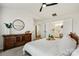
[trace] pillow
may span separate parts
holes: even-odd
[[[60,53],[67,56],[71,55],[74,50],[75,50],[76,46],[76,41],[71,39],[69,36],[67,36],[63,37],[60,41],[59,46]]]
[[[74,33],[70,32],[69,36],[76,41],[77,46],[79,42],[78,43],[79,37],[76,33]]]

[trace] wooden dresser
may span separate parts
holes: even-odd
[[[31,33],[26,33],[28,34],[15,34],[7,35],[3,35],[4,41],[4,50],[5,50],[16,47],[26,44],[26,43],[31,41]]]

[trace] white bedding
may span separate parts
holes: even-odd
[[[79,56],[79,45],[78,48],[73,52],[71,56]]]
[[[65,48],[63,48],[63,44],[65,43],[60,42],[64,40],[60,39],[62,40],[46,40],[46,38],[43,39],[42,39],[30,42],[26,44],[25,45],[23,49],[23,53],[25,53],[25,51],[29,52],[32,56],[61,56],[66,55],[66,56],[71,54],[71,52],[75,49],[76,45],[77,44],[72,41],[71,45],[72,44],[74,45],[73,46],[67,49]],[[68,46],[68,43],[67,44]],[[73,44],[73,43],[74,43],[75,44]],[[70,44],[69,45],[70,47]],[[65,44],[65,46],[66,46],[66,45]],[[72,49],[72,47],[73,47],[73,48]],[[72,50],[69,50],[70,49]]]

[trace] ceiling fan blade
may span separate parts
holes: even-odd
[[[50,6],[58,4],[59,3],[52,3],[50,4],[42,3],[42,5],[40,9],[40,13],[45,5],[46,8],[46,6]]]
[[[40,9],[40,13],[42,11],[43,7],[43,5],[46,5],[46,3],[42,3],[42,5]]]
[[[59,4],[57,3],[52,3],[50,4],[46,4],[46,6],[49,6]]]
[[[40,12],[41,12],[43,7],[41,5]]]
[[[46,4],[47,3],[42,3],[42,5]]]

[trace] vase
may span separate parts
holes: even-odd
[[[10,35],[11,33],[11,28],[9,28],[7,34]]]
[[[9,30],[9,34],[11,34],[11,27]]]

